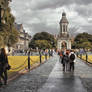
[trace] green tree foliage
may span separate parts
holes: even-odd
[[[40,33],[36,33],[32,39],[29,45],[30,48],[36,48],[37,47],[41,49],[52,48],[54,47],[55,49],[56,45],[56,39],[55,41],[54,36],[46,32],[42,32]]]
[[[2,31],[0,31],[0,40],[1,38],[0,43],[1,41],[0,46],[6,47],[4,46],[8,46],[9,47],[14,45],[18,40],[18,36],[19,34],[17,30],[13,27],[11,31],[12,32],[8,31],[9,29],[6,30],[6,29]]]
[[[1,23],[0,26],[0,32],[4,32],[2,31],[6,32],[4,31],[9,31],[9,29],[8,25]]]
[[[6,45],[6,41],[8,36],[9,28],[6,24],[0,24],[0,40],[1,38],[0,42],[0,46],[5,46]]]
[[[72,48],[92,48],[92,35],[84,32],[85,33],[81,33],[79,34],[75,37],[75,41],[72,46],[74,47]]]
[[[10,0],[0,0],[0,5],[2,8],[4,12],[4,15],[2,19],[2,23],[0,25],[0,40],[1,38],[0,46],[13,46],[18,40],[19,33],[18,32],[14,26],[15,19],[13,15],[11,14],[11,10],[9,6],[9,2],[8,1]]]
[[[92,48],[92,43],[88,41],[89,42],[84,42],[82,43],[82,47],[89,49]]]
[[[12,27],[12,28],[11,32],[9,32],[7,41],[6,45],[9,47],[14,45],[14,44],[18,42],[18,37],[19,33],[18,32],[15,28],[16,27]],[[12,30],[13,30],[13,31],[12,32]]]
[[[39,47],[37,48],[42,49],[51,48],[51,44],[50,43],[49,44],[47,40],[36,40],[35,43],[36,47]]]

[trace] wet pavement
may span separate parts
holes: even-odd
[[[76,77],[72,71],[71,73],[67,71],[68,72],[62,72],[62,68],[60,62],[57,62],[53,70],[49,76],[49,77],[44,86],[37,91],[38,92],[88,92],[86,90],[83,86],[79,77]]]
[[[60,62],[59,63],[59,58],[57,55],[51,58],[45,63],[35,69],[24,75],[23,75],[15,80],[9,83],[8,85],[1,88],[0,87],[0,92],[92,92],[92,67],[90,67],[83,62],[79,59],[77,59],[77,62],[75,64],[75,69],[74,73],[72,72],[63,72],[62,70],[62,66]]]

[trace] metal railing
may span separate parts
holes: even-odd
[[[21,65],[18,66],[14,68],[13,69],[11,65],[11,70],[17,70],[23,68],[26,63],[27,63],[27,67],[26,65],[25,68],[28,67],[28,70],[30,70],[31,64],[31,62],[35,62],[35,61],[30,58],[30,55],[28,55],[28,56]],[[41,65],[43,57],[40,53],[39,55],[39,61],[36,62],[39,62],[40,62]],[[47,61],[47,56],[49,55],[45,56],[44,57],[44,61]],[[12,61],[14,61],[10,59],[12,58],[8,58]]]

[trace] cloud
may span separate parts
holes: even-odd
[[[33,35],[38,32],[45,31],[49,32],[53,34],[58,34],[59,32],[59,22],[62,16],[62,12],[65,11],[67,15],[67,18],[69,22],[69,26],[71,30],[70,30],[72,34],[72,30],[74,34],[79,32],[83,32],[83,30],[87,32],[91,33],[92,26],[91,28],[92,22],[92,6],[91,8],[92,4],[92,1],[90,0],[66,0],[68,1],[64,0],[13,0],[10,5],[10,6],[12,10],[12,12],[16,18],[16,22],[21,23],[23,23],[24,27],[26,30],[27,31],[32,35]],[[73,30],[74,29],[76,30]]]
[[[77,4],[78,5],[87,5],[91,3],[92,3],[92,1],[90,0],[32,0],[31,4],[31,8],[34,9],[38,9],[36,10],[40,9],[38,10],[49,8],[55,8],[53,9],[64,6],[65,5]]]
[[[89,17],[88,20],[89,23],[92,24],[92,17]]]

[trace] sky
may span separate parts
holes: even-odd
[[[62,17],[62,13],[63,11],[66,12],[66,15],[69,22],[69,31],[71,35],[73,35],[84,32],[88,32],[88,33],[92,34],[92,0],[12,0],[12,2],[10,4],[11,9],[11,13],[15,16],[16,20],[16,21],[18,24],[22,23],[24,28],[29,34],[34,35],[35,33],[45,31],[55,35],[55,34],[59,34],[60,28],[59,24],[60,20]]]

